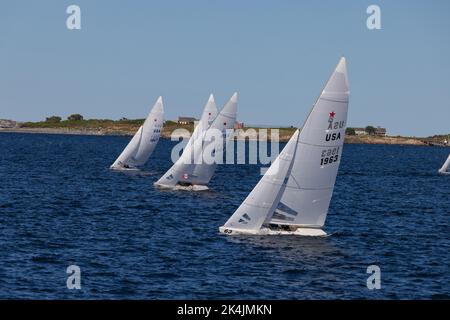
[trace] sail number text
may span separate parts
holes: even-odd
[[[340,147],[333,147],[335,148],[331,148],[322,150],[320,164],[322,166],[337,162],[339,159],[339,153]]]

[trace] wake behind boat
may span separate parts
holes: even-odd
[[[163,115],[164,113],[162,97],[159,97],[142,126],[137,131],[129,143],[110,168],[116,170],[135,171],[139,170],[138,167],[144,165],[154,150],[159,140],[163,124]]]
[[[439,170],[438,172],[441,174],[448,175],[450,175],[449,166],[450,168],[450,154],[447,159],[443,165]]]
[[[327,236],[322,229],[325,222],[341,158],[346,127],[349,93],[345,58],[341,58],[320,96],[313,107],[301,131],[297,130],[263,177],[241,205],[219,231],[224,234],[271,235]]]
[[[228,130],[233,128],[236,120],[237,106],[237,93],[235,93],[223,108],[218,115],[213,96],[211,95],[205,107],[200,120],[184,150],[181,156],[175,163],[154,185],[159,188],[175,190],[190,191],[203,191],[208,190],[207,185],[211,179],[216,169],[216,163],[205,163],[204,158],[204,151],[208,149],[215,140],[212,141],[204,139],[215,130],[219,130],[224,133]],[[221,150],[216,150],[213,144],[214,153],[220,154]],[[229,141],[228,135],[224,140]]]

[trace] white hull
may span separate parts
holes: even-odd
[[[140,169],[132,167],[127,168],[119,166],[111,166],[110,168],[111,170],[120,171],[140,171]]]
[[[439,170],[438,173],[442,175],[450,175],[450,171],[445,171]]]
[[[320,237],[324,237],[328,235],[322,230],[314,228],[298,228],[294,231],[277,230],[273,230],[266,228],[262,228],[258,230],[251,230],[237,229],[227,228],[222,226],[218,229],[221,233],[229,235],[288,235],[301,236]]]
[[[154,183],[154,186],[161,189],[177,191],[206,191],[210,189],[207,186],[203,185],[192,185],[186,186],[178,185],[178,184],[174,186],[169,186],[161,184]]]

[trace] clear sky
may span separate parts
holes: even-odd
[[[312,105],[341,55],[347,56],[351,95],[348,126],[380,125],[387,128],[389,134],[422,136],[450,132],[450,1],[395,0],[387,1],[311,1],[218,0],[164,1],[49,0],[41,1],[4,0],[0,5],[0,118],[37,121],[51,115],[66,117],[72,113],[81,113],[87,118],[144,118],[158,95],[164,95],[166,119],[175,119],[180,115],[198,117],[211,92],[215,94],[218,106],[222,106],[235,90],[239,92],[238,119],[249,124],[289,125],[301,126]],[[368,30],[366,26],[367,8],[372,3],[381,7],[382,30]],[[67,30],[66,25],[66,8],[72,4],[81,6],[81,30]]]

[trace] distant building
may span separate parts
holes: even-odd
[[[241,122],[236,121],[234,127],[234,129],[242,129],[244,128],[244,124],[245,123]]]
[[[386,136],[386,128],[378,127],[376,128],[375,129],[375,135],[382,136]]]
[[[194,124],[197,119],[192,117],[178,117],[178,119],[177,123],[183,125]]]
[[[366,128],[354,128],[355,132],[355,135],[366,135],[368,134],[366,130],[364,129]]]
[[[0,119],[0,128],[12,128],[16,127],[17,124],[16,121],[4,119]]]

